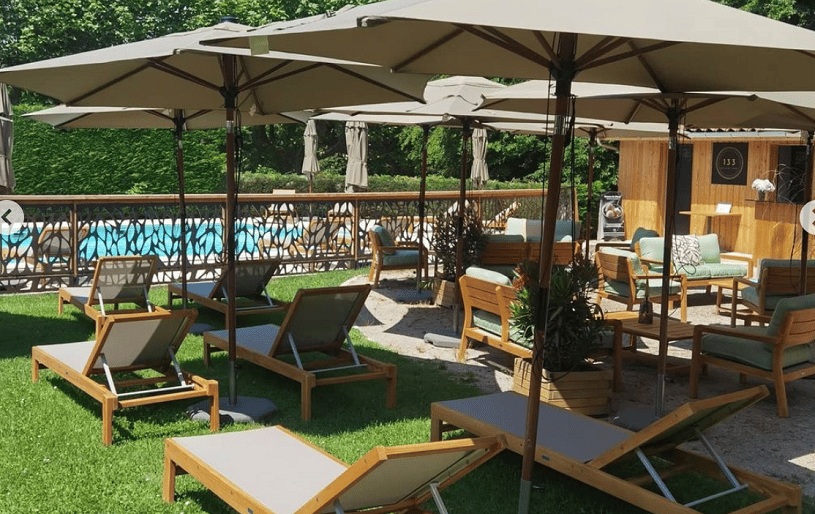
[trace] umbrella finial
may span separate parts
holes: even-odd
[[[239,21],[237,17],[229,15],[225,15],[227,16],[223,16],[220,20],[220,23],[239,23]]]

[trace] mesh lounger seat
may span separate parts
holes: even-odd
[[[311,418],[311,390],[318,386],[366,380],[384,379],[387,384],[386,402],[388,407],[396,406],[396,365],[388,364],[357,354],[348,335],[371,289],[369,284],[299,290],[280,326],[270,324],[236,329],[237,357],[246,360],[301,383],[301,416],[305,421]],[[213,348],[228,350],[228,330],[204,332],[204,362],[209,365],[209,355]],[[305,356],[327,354],[331,358],[307,361]],[[347,349],[342,346],[347,342]]]
[[[236,297],[238,302],[236,309],[236,316],[264,313],[278,312],[286,309],[287,303],[271,298],[266,292],[266,285],[277,270],[280,264],[280,259],[263,259],[265,260],[235,261],[236,291]],[[227,315],[227,284],[225,268],[219,278],[213,282],[195,282],[187,284],[187,298],[203,306],[217,311]],[[183,297],[181,283],[170,283],[168,287],[168,303],[171,307],[174,299]]]
[[[170,312],[157,307],[156,312],[144,313],[114,314],[105,317],[94,341],[34,346],[32,350],[32,380],[37,383],[40,369],[48,368],[102,403],[102,441],[105,446],[112,443],[113,412],[122,408],[201,397],[210,398],[210,427],[214,431],[219,428],[219,398],[217,381],[205,379],[182,371],[174,356],[196,316],[196,310]],[[133,378],[132,374],[118,381],[113,376],[119,372],[130,372],[149,369],[155,370],[164,375],[147,378]],[[174,382],[178,385],[144,388]]]
[[[431,514],[420,506],[433,496],[441,512],[446,512],[439,492],[502,450],[505,444],[500,436],[389,447],[376,447],[350,466],[281,427],[277,426],[262,429],[169,439],[165,440],[163,499],[168,502],[175,501],[175,481],[178,474],[189,473],[238,512],[247,513],[283,514],[352,513],[362,512]]]
[[[606,422],[544,403],[540,404],[535,461],[652,513],[694,513],[694,506],[717,497],[749,489],[762,498],[732,512],[757,514],[780,510],[786,513],[801,512],[801,488],[725,464],[701,432],[769,395],[766,386],[759,387],[685,404],[638,432],[633,432]],[[443,432],[459,428],[476,435],[505,435],[508,449],[523,454],[525,435],[527,397],[511,391],[478,397],[433,403],[431,407],[431,440],[440,440]],[[693,471],[724,482],[718,493],[702,498],[681,499],[685,504],[677,502],[663,478]],[[638,459],[645,472],[637,477],[623,477],[613,474],[608,465],[624,460]],[[697,437],[701,440],[711,457],[680,449],[678,445]],[[658,473],[652,463],[655,458],[660,461]],[[644,487],[657,484],[654,490]]]
[[[101,323],[106,315],[105,304],[113,305],[116,310],[124,303],[134,304],[141,307],[126,312],[141,312],[153,310],[149,300],[149,290],[156,271],[158,260],[157,256],[106,256],[98,259],[90,286],[82,287],[60,287],[58,294],[58,313],[62,315],[64,305],[69,303],[80,309],[83,313],[96,321],[98,331],[101,327]]]

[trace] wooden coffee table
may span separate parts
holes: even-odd
[[[615,368],[617,370],[624,353],[627,357],[651,363],[656,362],[658,356],[648,353],[638,352],[634,338],[637,336],[650,339],[658,340],[660,328],[659,317],[655,316],[652,324],[640,324],[637,317],[632,316],[621,319],[610,319],[609,323],[615,327],[614,354],[620,356],[615,358]],[[690,323],[681,321],[673,318],[668,318],[667,337],[668,342],[693,338],[694,325]],[[690,369],[690,362],[669,356],[666,371],[673,373],[688,373]],[[624,334],[631,336],[632,344],[623,353],[622,338]],[[619,377],[615,376],[615,381],[622,381]]]

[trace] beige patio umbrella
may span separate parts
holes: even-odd
[[[345,181],[345,188],[347,192],[366,191],[368,187],[367,153],[368,149],[367,138],[367,124],[362,121],[347,121],[345,125],[345,135],[347,154],[347,161]]]
[[[16,185],[16,181],[13,173],[12,162],[13,132],[13,113],[6,85],[0,83],[0,194],[8,194],[12,193]]]
[[[304,158],[302,166],[302,174],[306,175],[309,185],[309,193],[313,193],[313,184],[314,178],[320,171],[319,163],[317,155],[318,147],[318,136],[316,128],[316,122],[312,119],[308,119],[304,132]]]
[[[379,67],[294,54],[274,53],[255,57],[247,50],[218,49],[201,45],[202,40],[239,35],[249,27],[226,21],[213,26],[88,52],[11,67],[0,70],[0,81],[48,95],[74,106],[92,106],[155,107],[179,109],[225,109],[227,169],[226,174],[226,262],[228,309],[227,314],[230,372],[229,376],[230,404],[236,405],[235,282],[235,216],[237,201],[235,150],[236,110],[265,114],[370,101],[420,100],[427,76],[397,75]],[[293,23],[284,22],[274,25],[279,28]]]
[[[573,83],[573,90],[578,94],[572,104],[576,111],[624,122],[639,121],[643,122],[668,121],[669,139],[663,256],[671,256],[673,227],[671,217],[675,209],[676,188],[675,183],[676,151],[679,126],[698,128],[722,127],[747,128],[777,128],[809,130],[815,129],[815,93],[778,93],[718,92],[663,93],[659,91],[615,85],[586,83]],[[548,111],[554,102],[548,84],[544,81],[531,81],[485,97],[483,106],[489,108],[500,106],[505,109],[538,112]],[[660,340],[658,356],[657,396],[655,402],[656,416],[662,415],[664,404],[664,386],[667,362],[667,309],[662,309],[660,319]],[[667,305],[670,267],[665,266],[662,277],[662,305]],[[805,231],[803,241],[808,239]],[[811,183],[811,177],[805,181]]]
[[[472,141],[473,161],[471,171],[471,177],[474,187],[479,188],[483,187],[487,180],[489,179],[488,166],[486,162],[487,144],[487,130],[483,128],[477,128],[473,130]]]
[[[573,79],[579,75],[582,80],[656,87],[665,93],[698,90],[807,90],[814,81],[815,33],[705,0],[629,0],[623,3],[600,0],[505,0],[498,6],[492,0],[469,0],[464,10],[458,0],[388,0],[349,11],[330,19],[281,30],[257,30],[252,44],[286,50],[373,62],[400,71],[528,78],[552,78],[556,83],[556,131],[552,138],[549,192],[544,217],[554,219],[562,174],[565,117]],[[519,512],[528,512],[538,417],[537,397],[540,385],[540,351],[532,368]],[[539,299],[542,304],[548,303],[555,224],[543,224]],[[542,317],[535,331],[539,338],[545,331],[546,319]],[[235,39],[230,44],[249,46],[249,37]]]

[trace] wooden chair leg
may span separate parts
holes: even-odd
[[[304,380],[301,384],[301,418],[305,421],[310,421],[311,417],[311,393],[313,388],[313,384],[308,380]]]
[[[701,352],[701,341],[700,337],[694,337],[692,348],[692,357],[689,380],[689,397],[694,399],[698,397],[698,386],[702,365],[703,367]]]
[[[162,486],[162,497],[165,502],[172,503],[175,501],[175,480],[177,472],[177,465],[170,457],[166,455],[166,449],[165,451],[164,466]]]
[[[775,390],[778,416],[784,418],[789,417],[789,412],[786,394],[786,386],[782,370],[777,371],[774,381],[775,383]]]
[[[457,360],[460,362],[464,362],[466,359],[466,353],[468,346],[468,339],[466,335],[462,334],[461,340],[457,354]]]
[[[117,401],[115,397],[111,396],[103,399],[102,402],[102,444],[109,447],[112,443],[113,415]]]
[[[211,347],[208,343],[204,342],[203,345],[203,362],[206,367],[210,367],[210,359]]]

